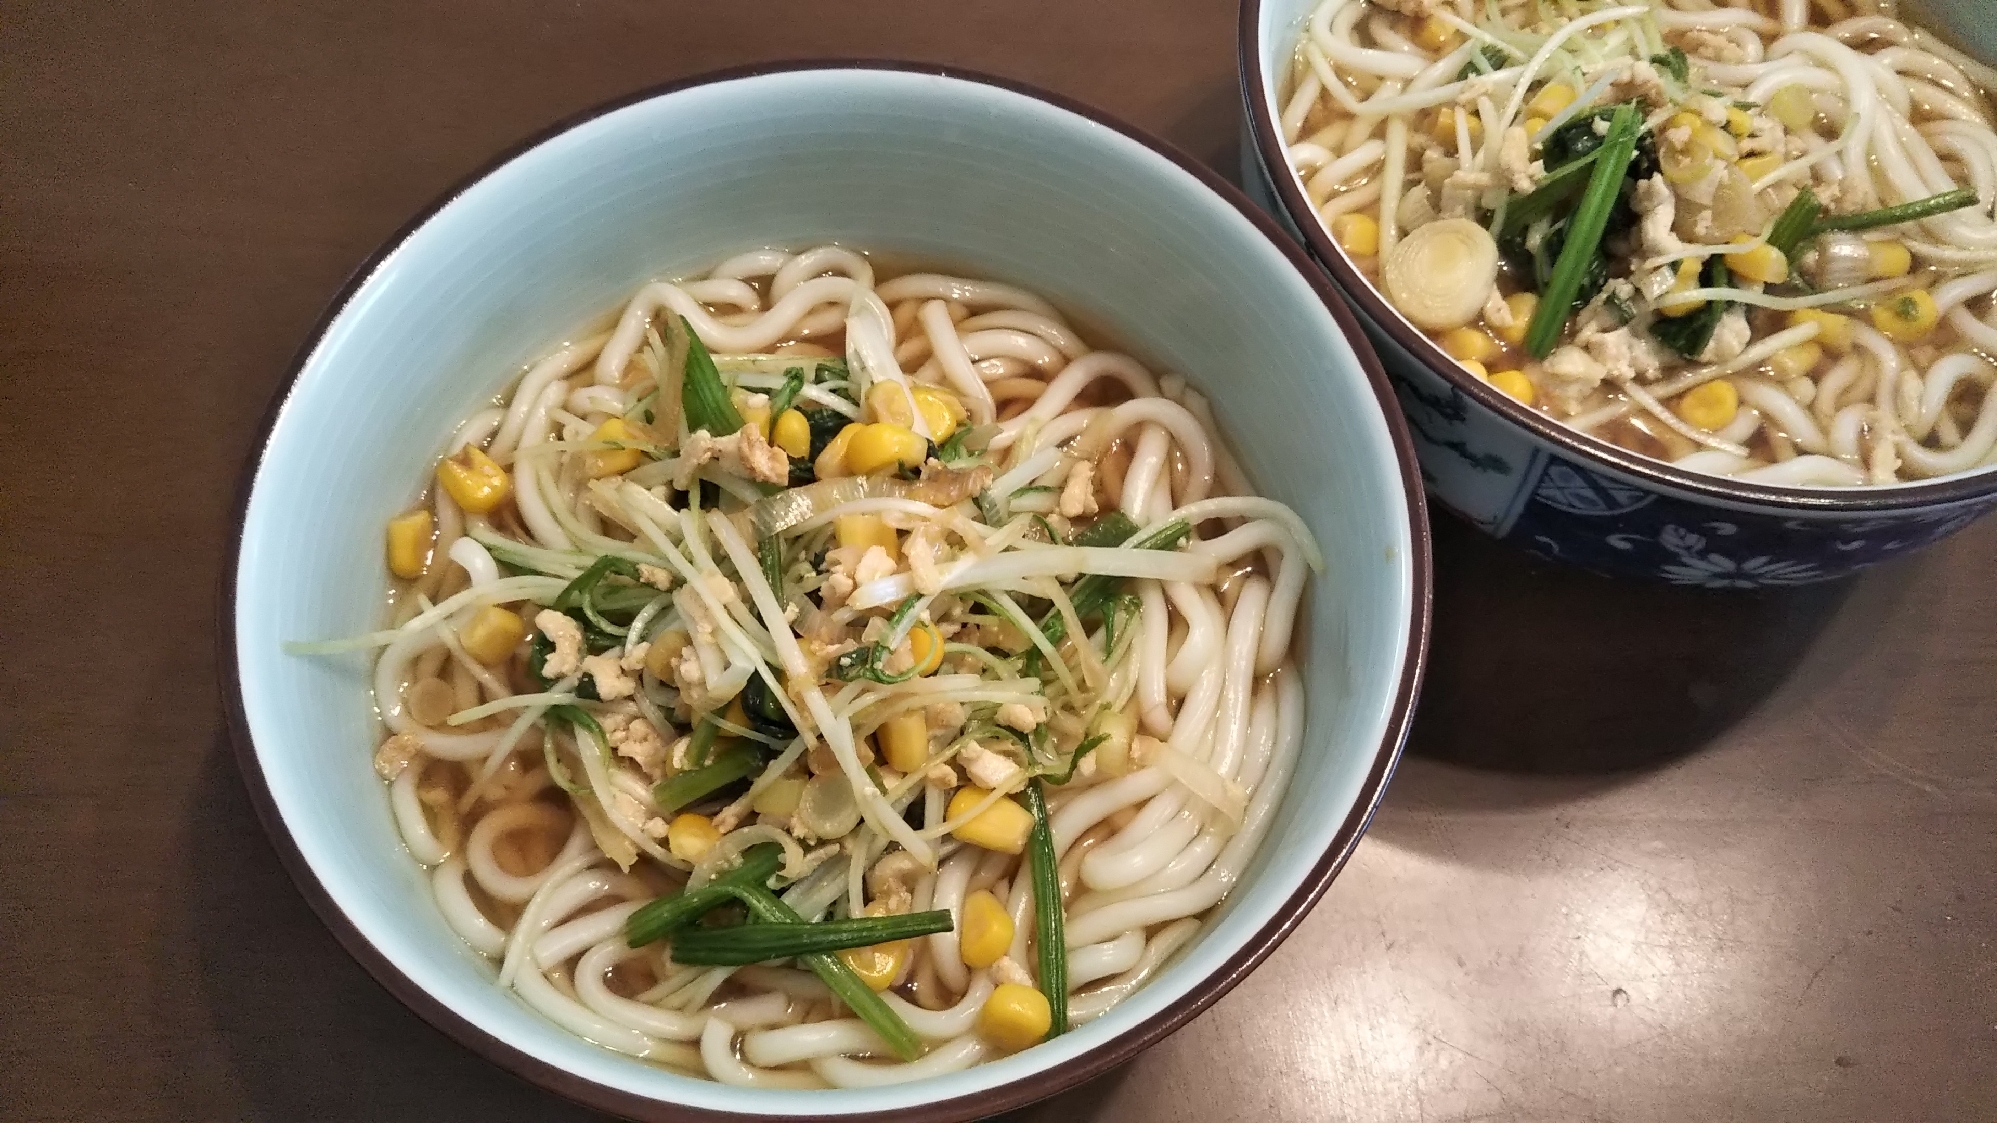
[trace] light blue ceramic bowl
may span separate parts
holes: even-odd
[[[1209,1005],[1273,949],[1325,888],[1364,828],[1402,743],[1418,681],[1428,620],[1428,544],[1412,454],[1385,385],[1348,312],[1286,238],[1213,175],[1115,125],[1000,84],[908,68],[868,65],[727,74],[591,112],[501,161],[411,225],[356,277],[314,336],[271,418],[245,502],[224,655],[240,687],[239,758],[266,825],[302,889],[345,945],[383,984],[441,1029],[523,1076],[599,1108],[643,1118],[971,1118],[1052,1094],[1129,1057]],[[402,849],[368,751],[376,736],[363,659],[288,657],[283,641],[354,634],[378,626],[386,579],[379,545],[384,520],[410,503],[452,427],[567,330],[618,305],[645,279],[701,268],[744,248],[829,241],[935,262],[1031,287],[1207,391],[1251,478],[1299,511],[1323,544],[1329,569],[1314,585],[1300,632],[1309,703],[1308,742],[1276,824],[1251,870],[1191,947],[1151,985],[1107,1016],[1045,1046],[953,1076],[875,1091],[752,1092],[671,1074],[572,1037],[493,984],[494,971],[444,926],[420,869]]]
[[[1562,425],[1474,379],[1380,297],[1328,235],[1288,163],[1277,129],[1279,90],[1317,0],[1242,0],[1238,49],[1247,130],[1242,149],[1244,183],[1324,264],[1353,303],[1401,398],[1431,497],[1483,530],[1541,556],[1602,572],[1691,586],[1743,588],[1805,584],[1832,579],[1907,554],[1956,532],[1997,506],[1997,468],[1934,481],[1861,489],[1804,489],[1753,484],[1690,472],[1631,453]],[[1918,6],[1980,58],[1997,61],[1997,22],[1991,21],[1991,0],[1931,0]]]

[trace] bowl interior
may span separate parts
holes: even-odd
[[[236,568],[234,635],[245,719],[276,814],[333,904],[390,966],[472,1026],[545,1064],[624,1094],[711,1110],[786,1116],[874,1112],[975,1095],[1077,1057],[1173,1009],[1203,978],[1233,967],[1301,887],[1328,874],[1327,855],[1368,813],[1404,722],[1396,703],[1427,594],[1401,461],[1372,384],[1318,291],[1257,225],[1170,160],[1108,126],[1004,88],[927,72],[851,68],[780,71],[683,88],[590,117],[504,163],[422,221],[357,283],[303,361],[256,470]],[[422,872],[402,849],[368,751],[376,737],[364,656],[290,657],[280,643],[359,633],[380,625],[382,523],[411,500],[452,426],[568,332],[615,307],[644,280],[700,268],[747,247],[838,242],[1026,285],[1126,344],[1158,371],[1180,371],[1211,396],[1229,442],[1262,492],[1293,505],[1318,536],[1328,560],[1301,625],[1309,714],[1306,745],[1276,823],[1249,873],[1196,943],[1148,987],[1107,1016],[1041,1049],[929,1082],[867,1091],[752,1092],[676,1075],[583,1043],[494,986],[494,971],[444,927]],[[1012,1102],[1055,1090],[1044,1081]]]

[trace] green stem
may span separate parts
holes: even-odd
[[[1051,1016],[1048,1038],[1061,1035],[1068,1030],[1068,992],[1064,906],[1060,886],[1060,876],[1042,784],[1036,779],[1023,790],[1024,801],[1034,820],[1028,843],[1036,924],[1036,945],[1040,987],[1049,1004]]]
[[[955,926],[949,911],[932,911],[875,917],[859,917],[802,924],[774,923],[753,923],[729,927],[689,929],[676,937],[671,950],[673,961],[688,965],[711,966],[736,966],[790,959],[813,952],[831,952],[948,932]]]
[[[1976,205],[1979,198],[1973,188],[1959,188],[1951,191],[1893,206],[1849,214],[1828,216],[1817,220],[1810,228],[1811,235],[1829,232],[1862,230],[1893,225],[1927,218]]]
[[[679,773],[660,782],[654,788],[654,799],[663,814],[669,815],[733,783],[746,778],[760,770],[763,763],[761,757],[745,745],[738,744],[720,753],[710,764]]]
[[[713,909],[733,899],[736,888],[742,885],[762,885],[779,870],[782,859],[781,850],[772,843],[752,848],[744,854],[740,865],[698,889],[661,897],[641,907],[626,920],[625,931],[628,945],[635,948],[663,939],[696,921]]]
[[[914,1061],[920,1057],[922,1048],[919,1040],[906,1022],[842,961],[829,953],[814,952],[798,957],[850,1010],[873,1028],[903,1061]],[[734,893],[756,920],[766,924],[805,924],[803,918],[785,902],[760,885],[737,885]]]
[[[1626,172],[1634,156],[1640,121],[1635,108],[1625,105],[1617,109],[1568,232],[1553,273],[1526,331],[1526,350],[1535,358],[1545,358],[1555,348],[1589,266],[1597,253],[1611,211],[1619,195]]]

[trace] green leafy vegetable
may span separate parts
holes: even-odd
[[[949,911],[933,910],[876,917],[857,917],[800,924],[784,923],[751,923],[726,927],[685,929],[673,939],[671,958],[680,964],[704,966],[736,966],[790,959],[806,954],[830,952],[952,931],[954,923]]]
[[[762,757],[744,744],[739,743],[720,750],[708,764],[679,773],[659,782],[653,789],[654,800],[663,814],[669,815],[759,771],[763,765]]]
[[[1686,359],[1696,361],[1705,350],[1722,318],[1732,305],[1725,301],[1708,301],[1700,308],[1681,317],[1655,317],[1650,326],[1650,335]],[[1722,255],[1716,254],[1709,258],[1702,275],[1702,287],[1725,288],[1732,283]]]
[[[1099,734],[1085,739],[1068,758],[1065,769],[1059,773],[1049,772],[1042,774],[1046,782],[1058,786],[1065,785],[1071,781],[1079,765],[1086,757],[1107,740],[1107,734]]]
[[[883,666],[893,650],[884,642],[874,642],[860,647],[839,657],[829,670],[833,678],[847,682],[863,679],[878,683],[890,685],[906,681],[916,676],[917,665],[901,673],[888,673]],[[903,601],[889,620],[889,634],[901,632],[903,623],[921,601],[921,596],[912,595]]]
[[[1689,59],[1682,48],[1674,46],[1664,53],[1651,56],[1649,60],[1658,71],[1670,76],[1682,85],[1689,84],[1690,70]]]
[[[803,369],[794,367],[787,370],[784,382],[772,396],[770,403],[770,416],[773,420],[793,405],[806,383],[806,377]]]
[[[1140,528],[1122,510],[1112,510],[1088,525],[1073,532],[1068,541],[1069,545],[1079,547],[1118,547],[1139,532]]]
[[[1591,108],[1581,112],[1545,136],[1541,142],[1541,156],[1546,168],[1559,169],[1572,162],[1593,154],[1604,148],[1613,132],[1613,122],[1617,115],[1627,110],[1636,116],[1638,129],[1627,171],[1628,177],[1637,180],[1647,179],[1659,171],[1654,138],[1641,130],[1642,110],[1636,103],[1625,102]],[[1596,132],[1596,122],[1606,120],[1609,124],[1609,132]]]
[[[741,864],[698,889],[659,897],[638,909],[624,922],[627,946],[635,948],[663,939],[694,923],[711,910],[733,899],[737,885],[764,885],[776,874],[782,863],[781,850],[772,843],[751,848],[742,855]]]
[[[1024,804],[1035,820],[1028,839],[1036,927],[1035,940],[1040,988],[1050,1005],[1051,1019],[1048,1038],[1059,1036],[1068,1030],[1068,993],[1064,905],[1060,887],[1060,875],[1042,783],[1037,778],[1023,790]]]
[[[1463,81],[1481,74],[1485,74],[1505,68],[1510,61],[1510,54],[1503,48],[1493,43],[1484,43],[1472,54],[1456,77],[1455,81]]]
[[[1579,205],[1568,227],[1557,263],[1526,331],[1526,351],[1542,359],[1552,352],[1597,254],[1611,211],[1619,200],[1623,180],[1634,156],[1640,118],[1633,106],[1623,105],[1616,109],[1608,133]]]
[[[749,726],[757,732],[782,740],[787,740],[798,735],[795,726],[781,702],[760,673],[751,676],[741,692],[740,697]]]
[[[689,432],[703,430],[716,437],[736,433],[745,423],[732,401],[710,353],[683,316],[680,322],[689,339],[682,398]]]

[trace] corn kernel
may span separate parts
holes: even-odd
[[[1474,360],[1458,360],[1458,365],[1480,381],[1489,381],[1489,372],[1484,363]]]
[[[960,840],[988,850],[1015,855],[1023,853],[1033,822],[1032,814],[1011,798],[1001,798],[984,811],[954,830],[953,835]],[[954,793],[946,812],[946,819],[954,820],[967,813],[990,795],[988,790],[968,784]]]
[[[1911,342],[1923,338],[1935,327],[1938,320],[1938,311],[1932,296],[1924,290],[1915,290],[1885,298],[1871,307],[1870,314],[1875,327],[1890,338],[1902,342]]]
[[[1751,182],[1758,182],[1779,168],[1782,163],[1782,156],[1771,153],[1762,155],[1747,157],[1737,161],[1737,165]]]
[[[1434,15],[1429,15],[1415,22],[1411,34],[1412,41],[1431,53],[1441,53],[1457,41],[1459,33],[1454,27]]]
[[[430,510],[421,509],[392,520],[387,524],[386,543],[387,562],[392,573],[404,579],[413,579],[422,575],[426,567],[433,536],[434,521]]]
[[[1527,110],[1532,115],[1544,118],[1552,118],[1573,103],[1577,95],[1573,87],[1563,82],[1549,82],[1540,89],[1527,104]]]
[[[602,478],[627,472],[639,466],[644,460],[644,453],[637,448],[615,447],[588,451],[584,455],[585,472],[592,478]],[[600,425],[588,438],[590,442],[615,444],[636,442],[642,440],[622,418],[611,418]]]
[[[1505,303],[1510,311],[1512,323],[1504,327],[1493,329],[1498,337],[1510,346],[1522,346],[1531,320],[1536,311],[1538,299],[1535,293],[1519,292],[1505,298]]]
[[[1832,351],[1841,354],[1848,350],[1852,342],[1852,319],[1841,314],[1806,308],[1793,311],[1789,314],[1788,323],[1791,327],[1800,326],[1807,323],[1816,323],[1820,329],[1815,341]]]
[[[911,390],[917,409],[929,430],[931,439],[940,442],[947,440],[961,422],[967,419],[968,413],[954,394],[936,387],[917,384]]]
[[[884,722],[876,731],[875,738],[883,756],[891,767],[905,774],[911,774],[925,767],[928,757],[928,728],[923,712],[919,709],[895,715]]]
[[[1729,106],[1726,111],[1726,129],[1737,138],[1743,138],[1751,134],[1753,130],[1753,121],[1751,116],[1744,110],[1736,106]]]
[[[1445,106],[1438,113],[1433,127],[1431,131],[1432,137],[1449,151],[1454,151],[1458,143],[1456,128],[1456,110]],[[1473,145],[1479,142],[1483,131],[1483,125],[1480,115],[1470,112],[1466,117],[1466,125]]]
[[[839,515],[835,520],[835,537],[841,548],[857,548],[861,553],[871,546],[881,546],[891,558],[899,558],[897,532],[879,515]]]
[[[1686,292],[1700,287],[1700,276],[1704,262],[1704,258],[1685,258],[1678,262],[1673,282],[1665,295],[1676,292]],[[1663,316],[1675,318],[1690,314],[1704,305],[1705,301],[1673,301],[1660,298],[1656,310]]]
[[[1905,244],[1895,241],[1869,242],[1867,247],[1871,258],[1871,276],[1876,279],[1906,276],[1911,268],[1911,255]]]
[[[1039,1042],[1051,1028],[1051,1008],[1045,996],[1036,989],[1016,983],[1003,983],[995,988],[980,1010],[978,1020],[979,1032],[990,1042],[1009,1052],[1016,1052]]]
[[[768,396],[759,394],[753,395],[738,393],[736,399],[737,410],[744,420],[745,427],[755,427],[767,441],[771,434],[772,419],[769,407]]]
[[[887,943],[841,950],[838,954],[848,967],[873,991],[880,992],[892,985],[907,963],[910,955],[910,940],[900,940]]]
[[[784,776],[772,781],[756,794],[751,803],[751,808],[760,815],[766,815],[776,818],[787,818],[794,814],[801,800],[803,792],[808,781],[800,776]]]
[[[1489,377],[1490,384],[1521,403],[1530,406],[1534,404],[1536,397],[1536,392],[1532,382],[1523,372],[1515,370],[1505,370],[1491,373]]]
[[[874,423],[862,427],[852,438],[845,455],[846,467],[855,475],[866,475],[881,471],[921,466],[927,454],[927,442],[905,426],[891,423]]]
[[[1332,221],[1330,229],[1335,240],[1346,253],[1355,257],[1364,257],[1376,255],[1379,249],[1379,229],[1377,221],[1369,215],[1354,213],[1346,213],[1338,216]]]
[[[810,444],[810,430],[808,421],[802,413],[795,409],[787,409],[773,422],[772,441],[792,459],[801,459],[809,455]]]
[[[1529,116],[1524,125],[1529,140],[1537,138],[1538,134],[1545,129],[1548,123],[1547,117]]]
[[[673,665],[690,641],[688,633],[682,629],[672,628],[662,632],[651,641],[645,657],[645,668],[662,681],[671,682]]]
[[[667,830],[668,849],[674,856],[689,862],[697,862],[722,836],[709,817],[696,813],[688,812],[676,816],[669,824]]]
[[[915,676],[924,677],[934,674],[941,666],[944,642],[940,632],[933,623],[920,622],[911,629],[908,638]]]
[[[824,448],[814,462],[814,473],[819,480],[841,477],[853,474],[846,463],[847,453],[854,436],[866,426],[859,423],[845,425]]]
[[[456,632],[465,652],[482,664],[497,664],[508,658],[526,635],[526,625],[517,613],[493,604],[480,607]]]
[[[980,889],[967,895],[962,904],[959,925],[959,954],[965,965],[973,969],[988,968],[1008,952],[1015,933],[1014,924],[1004,905],[989,891]]]
[[[465,512],[477,514],[489,513],[510,497],[512,486],[510,475],[479,448],[468,445],[456,454],[439,462],[436,476],[444,490]]]
[[[1503,353],[1503,347],[1489,333],[1477,328],[1465,326],[1449,330],[1441,337],[1441,344],[1445,352],[1459,361],[1472,360],[1482,362],[1495,358]]]
[[[1787,281],[1789,274],[1788,260],[1782,252],[1763,243],[1738,252],[1726,254],[1725,261],[1730,272],[1741,277],[1766,284],[1775,284]],[[1745,235],[1738,235],[1732,240],[1737,243],[1752,240]]]
[[[873,421],[888,423],[907,428],[912,426],[913,415],[910,408],[910,395],[897,383],[881,379],[870,386],[865,396],[869,415]]]
[[[1779,379],[1784,381],[1807,374],[1821,361],[1824,351],[1816,342],[1804,342],[1778,351],[1768,359],[1770,371]]]
[[[1739,401],[1737,389],[1732,383],[1724,379],[1716,379],[1689,390],[1678,398],[1677,413],[1690,424],[1708,431],[1716,431],[1731,423],[1737,414]]]

